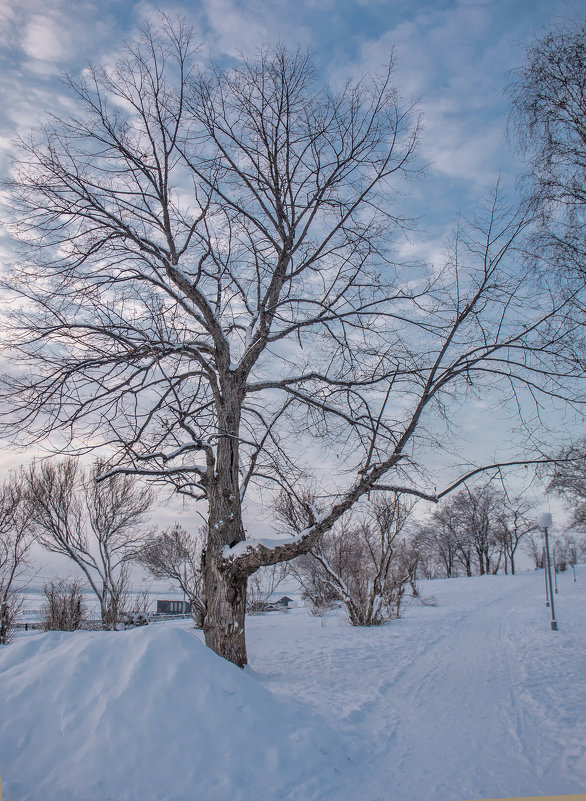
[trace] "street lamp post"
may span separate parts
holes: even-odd
[[[538,519],[538,525],[544,529],[545,544],[546,562],[547,576],[549,592],[549,596],[551,604],[551,629],[557,632],[558,628],[555,614],[551,568],[551,564],[549,547],[548,530],[552,523],[552,517],[550,513],[542,513]]]
[[[544,571],[545,588],[546,604],[545,602],[546,607],[550,607],[549,597],[548,580],[546,565],[545,547],[543,547],[542,552],[542,563]]]

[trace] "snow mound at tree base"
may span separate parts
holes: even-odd
[[[274,697],[251,677],[204,647],[192,632],[170,623],[121,632],[47,633],[23,637],[0,651],[0,775],[5,798],[21,801],[229,801],[298,799],[296,788],[303,783],[303,796],[314,787],[338,785],[340,767],[347,762],[338,736],[306,710]]]

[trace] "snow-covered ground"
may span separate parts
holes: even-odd
[[[423,603],[409,604],[402,619],[375,629],[350,628],[339,611],[314,618],[303,608],[248,618],[249,668],[242,672],[207,650],[187,624],[167,623],[126,632],[22,633],[12,645],[0,649],[0,774],[4,801],[340,801],[458,801],[496,797],[578,793],[586,791],[586,566],[580,567],[576,584],[570,572],[560,576],[556,607],[560,631],[551,631],[544,601],[543,573],[436,581],[423,584]]]

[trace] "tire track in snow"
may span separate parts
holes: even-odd
[[[503,760],[513,767],[513,772],[519,772],[519,787],[532,778],[532,762],[525,750],[520,734],[525,724],[515,693],[507,640],[503,633],[503,623],[511,614],[511,600],[520,590],[515,587],[486,603],[474,605],[470,610],[442,617],[441,625],[434,627],[434,638],[425,642],[410,664],[403,664],[390,680],[380,685],[378,698],[362,705],[362,721],[349,715],[349,722],[361,722],[379,742],[378,752],[370,764],[368,790],[362,783],[360,793],[367,798],[384,798],[393,784],[392,777],[410,777],[409,801],[447,801],[458,798],[508,794],[510,783],[505,787],[499,779]],[[437,754],[442,760],[441,778],[434,775],[437,771]],[[453,686],[458,688],[459,698],[446,695]],[[426,765],[425,754],[434,754],[434,763]],[[451,719],[454,707],[461,709],[458,720]],[[346,795],[350,800],[358,790],[358,786]],[[504,772],[510,782],[511,768]],[[514,708],[512,720],[510,706]]]
[[[501,652],[508,679],[505,688],[509,695],[510,702],[506,714],[510,724],[509,732],[512,738],[516,741],[520,757],[523,761],[526,770],[533,773],[539,780],[541,776],[541,756],[542,740],[539,726],[535,726],[535,715],[530,716],[533,725],[529,726],[527,722],[529,714],[527,707],[526,700],[521,698],[518,691],[523,684],[519,673],[525,671],[519,659],[515,659],[515,670],[512,663],[512,652],[516,652],[513,646],[514,640],[513,631],[518,630],[518,626],[512,626],[514,616],[517,615],[517,607],[512,607],[510,611],[501,619],[499,627],[499,641],[502,647]]]

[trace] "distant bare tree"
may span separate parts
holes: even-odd
[[[453,529],[450,518],[441,515],[437,517],[436,509],[428,521],[421,523],[418,527],[418,536],[422,544],[422,548],[427,565],[427,578],[434,578],[439,576],[449,578],[457,575],[456,552],[456,533]]]
[[[560,460],[549,469],[550,480],[548,486],[548,490],[552,491],[565,500],[571,511],[570,526],[586,534],[586,439],[583,439],[559,453]]]
[[[533,532],[529,532],[525,538],[525,543],[526,550],[533,562],[534,568],[535,570],[544,568],[543,538],[541,534],[534,534]]]
[[[32,540],[30,533],[27,507],[24,502],[23,484],[19,477],[13,475],[0,486],[0,645],[7,644],[12,637],[14,625],[22,608],[23,600],[21,592],[24,572],[30,565],[29,557]]]
[[[418,522],[414,522],[412,538],[414,542],[414,546],[418,552],[417,576],[423,579],[430,579],[447,576],[448,570],[450,570],[449,563],[449,553],[447,560],[444,560],[442,552],[437,546],[437,532],[425,519]]]
[[[202,551],[206,536],[201,532],[191,533],[177,524],[171,528],[150,537],[137,553],[136,558],[156,579],[167,579],[176,584],[185,594],[191,604],[191,611],[196,627],[201,628],[205,614],[204,586],[202,568]]]
[[[490,484],[473,487],[467,487],[446,500],[431,514],[429,523],[424,526],[425,540],[438,561],[443,565],[446,576],[456,575],[458,564],[468,577],[477,573],[481,575],[497,572],[503,559],[506,573],[511,568],[514,573],[514,556],[521,538],[535,525],[524,518],[528,508],[521,502],[509,501],[505,493]]]
[[[506,575],[510,571],[511,575],[515,575],[515,557],[519,545],[526,536],[537,528],[535,521],[529,514],[531,509],[530,505],[520,497],[514,497],[510,498],[501,493],[496,523],[494,531],[495,540],[502,553],[504,561],[504,571]]]
[[[567,533],[557,539],[555,544],[557,557],[571,567],[575,567],[581,560],[586,560],[586,536]]]
[[[104,628],[115,628],[122,614],[129,576],[129,562],[145,539],[144,520],[153,503],[153,495],[149,489],[141,485],[131,476],[113,475],[99,484],[95,479],[105,468],[99,460],[85,473],[74,458],[57,462],[39,462],[23,472],[31,524],[38,540],[47,550],[67,557],[80,568],[99,601],[101,618]]]
[[[427,546],[435,556],[436,561],[442,565],[445,572],[445,576],[449,578],[458,575],[459,568],[464,569],[465,575],[469,576],[473,575],[472,542],[467,530],[462,528],[460,516],[456,513],[452,504],[445,502],[432,512],[429,523],[425,526],[424,533]]]
[[[510,90],[512,98],[512,122],[528,164],[526,189],[542,216],[542,230],[535,243],[550,266],[555,263],[564,272],[569,270],[583,282],[586,277],[586,26],[585,16],[576,13],[572,17],[555,19],[544,31],[540,31],[527,48],[524,63],[515,73]]]
[[[490,484],[472,489],[468,487],[455,497],[457,514],[460,518],[460,524],[463,531],[467,531],[476,559],[477,568],[480,575],[498,572],[500,557],[499,543],[496,536],[498,516],[503,499],[501,495]]]
[[[495,197],[484,221],[462,227],[443,264],[433,270],[398,261],[395,243],[406,222],[396,204],[407,179],[416,171],[417,115],[402,107],[392,81],[392,65],[380,75],[349,82],[336,93],[319,81],[311,56],[279,47],[262,49],[256,58],[221,68],[196,69],[190,32],[184,24],[165,18],[158,30],[147,29],[111,68],[91,67],[69,85],[76,105],[70,118],[50,120],[40,137],[25,140],[10,184],[16,232],[24,252],[7,282],[12,297],[20,298],[7,347],[15,368],[4,378],[5,420],[18,440],[58,431],[116,449],[115,464],[103,477],[135,472],[206,505],[207,533],[204,562],[206,644],[237,665],[246,664],[245,621],[247,580],[260,568],[289,560],[309,551],[367,493],[395,491],[436,501],[486,464],[464,466],[451,485],[437,492],[427,470],[430,441],[445,449],[444,423],[451,420],[454,398],[462,405],[489,389],[517,402],[526,386],[538,410],[544,396],[575,397],[571,382],[583,373],[566,345],[573,326],[567,294],[552,292],[532,269],[516,263],[515,242],[531,221],[525,213],[508,212]],[[242,506],[250,489],[297,492],[308,471],[303,447],[317,437],[333,466],[321,513],[287,543],[247,538]],[[523,451],[510,462],[530,459]],[[455,461],[468,462],[465,450]]]

